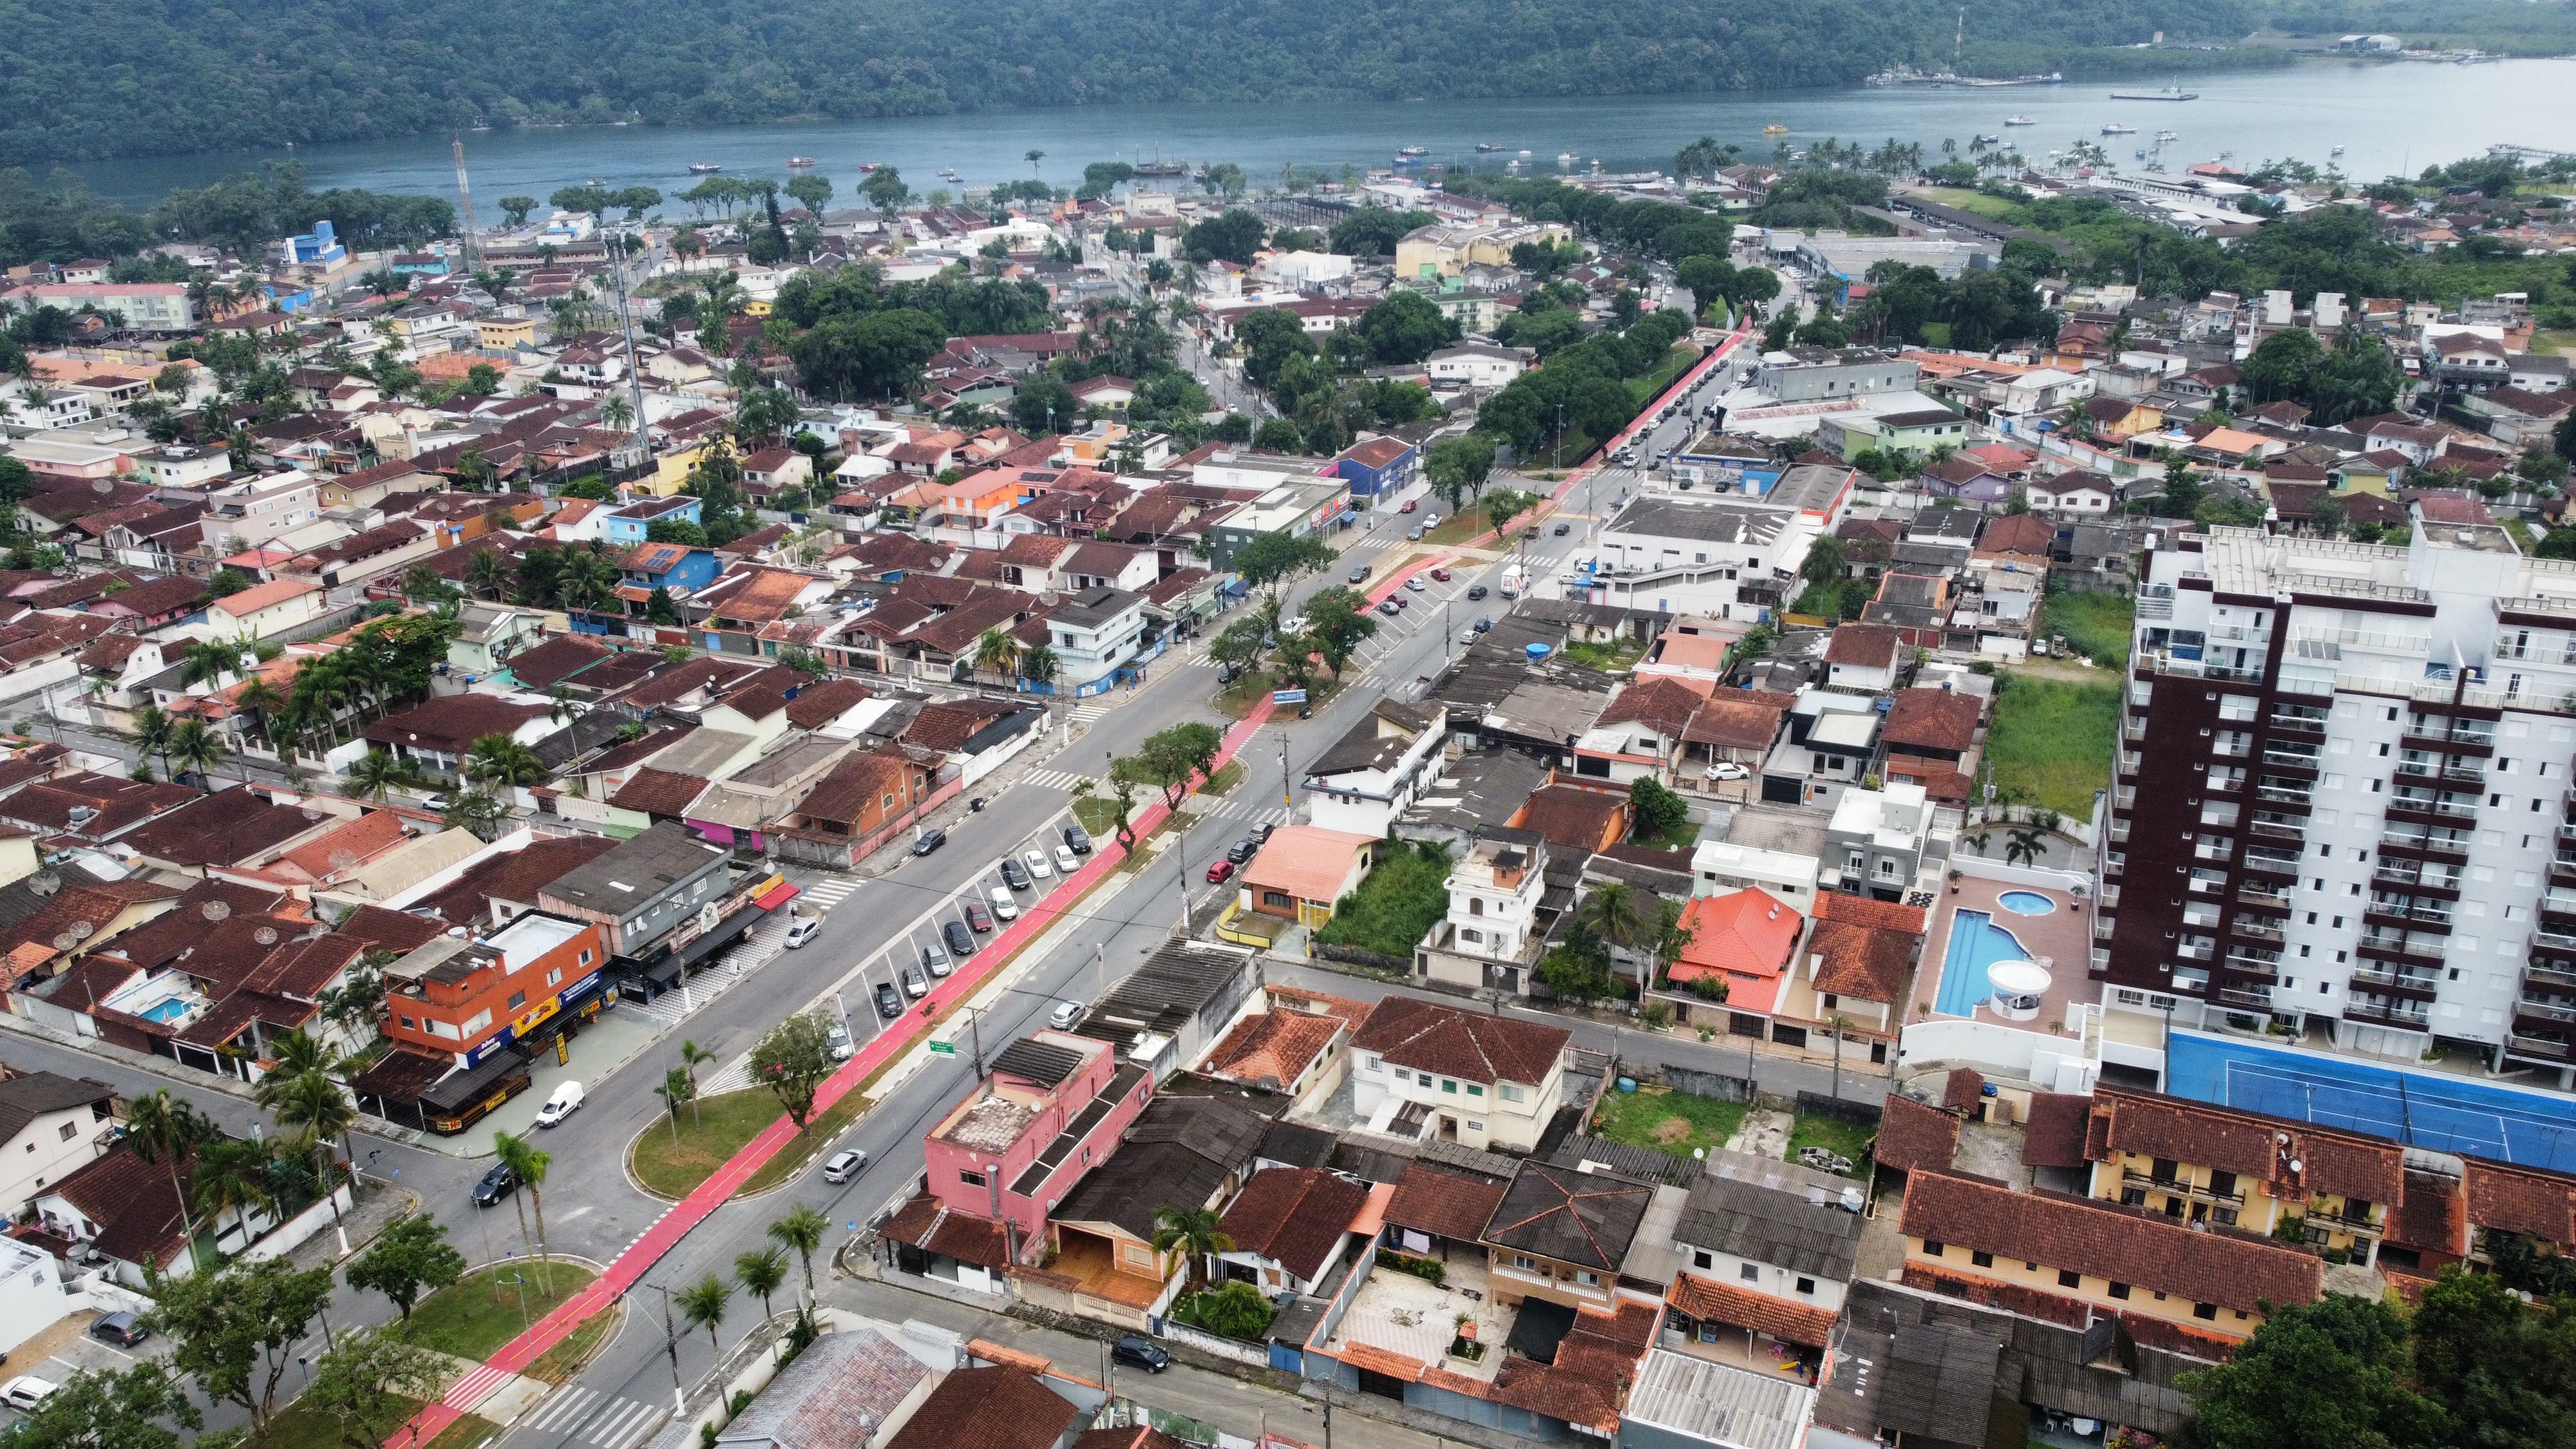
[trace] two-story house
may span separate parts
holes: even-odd
[[[1230,1200],[1252,1174],[1254,1153],[1270,1121],[1243,1105],[1223,1098],[1157,1095],[1136,1118],[1114,1153],[1091,1170],[1053,1209],[1046,1224],[1053,1256],[1043,1269],[1021,1269],[1013,1275],[1018,1298],[1037,1306],[1055,1307],[1144,1328],[1176,1298],[1185,1281],[1189,1254],[1181,1248],[1159,1249],[1153,1245],[1164,1209],[1217,1209]]]
[[[1568,1309],[1610,1309],[1616,1299],[1621,1275],[1655,1195],[1655,1183],[1609,1171],[1528,1161],[1521,1165],[1505,1189],[1481,1239],[1488,1252],[1488,1291],[1499,1304],[1516,1305],[1535,1298]]]
[[[1855,1270],[1862,1228],[1861,1188],[1849,1179],[1778,1160],[1722,1151],[1710,1154],[1703,1175],[1692,1183],[1673,1238],[1684,1264],[1670,1286],[1664,1344],[1679,1351],[1769,1373],[1787,1359],[1813,1369],[1821,1359]]]
[[[2321,1249],[2346,1253],[2356,1262],[2372,1263],[2405,1191],[2403,1149],[2390,1141],[2175,1098],[2104,1086],[2094,1095],[2085,1133],[2086,1196],[2155,1212],[2196,1227],[2228,1227],[2277,1237],[2290,1230]]]
[[[1382,837],[1400,815],[1441,778],[1448,727],[1445,713],[1380,697],[1365,716],[1306,768],[1310,823],[1318,828]]]
[[[629,550],[618,560],[622,584],[631,589],[644,591],[648,596],[652,589],[665,589],[680,597],[703,587],[717,578],[721,564],[714,550],[673,543],[642,543]],[[640,609],[631,607],[629,612],[640,614]]]
[[[645,498],[608,511],[599,516],[600,535],[611,548],[630,548],[648,541],[649,528],[656,522],[703,524],[702,503],[694,496],[676,495],[668,497]]]
[[[1881,901],[1900,902],[1928,871],[1936,871],[1947,857],[1948,837],[1933,834],[1934,816],[1924,785],[1892,780],[1880,790],[1853,789],[1842,792],[1826,830],[1827,841],[1819,888],[1866,895]]]
[[[228,555],[264,543],[316,520],[319,516],[317,479],[297,470],[260,476],[211,490],[206,494],[207,510],[200,520],[205,549],[217,555]]]
[[[1562,1099],[1565,1058],[1571,1033],[1565,1029],[1456,1009],[1417,999],[1389,997],[1380,1002],[1353,1041],[1354,1111],[1372,1130],[1490,1149],[1531,1152]]]
[[[382,1031],[399,1045],[470,1069],[524,1034],[596,996],[607,951],[597,924],[531,911],[480,938],[440,934],[383,969],[388,994]]]
[[[1069,691],[1112,677],[1138,655],[1147,623],[1143,595],[1103,586],[1081,591],[1046,616],[1047,642],[1059,661],[1058,688]]]
[[[1008,1263],[1045,1238],[1048,1213],[1096,1163],[1108,1158],[1152,1096],[1151,1073],[1141,1065],[1121,1062],[1109,1042],[1043,1029],[1011,1042],[996,1053],[981,1084],[940,1118],[924,1136],[926,1196],[948,1215],[962,1214],[1000,1228]],[[994,1279],[977,1277],[978,1263],[938,1252],[937,1242],[965,1225],[949,1225],[938,1212],[910,1212],[897,1215],[908,1233],[888,1232],[896,1247],[898,1267],[991,1289]]]
[[[115,1092],[103,1083],[66,1077],[46,1071],[16,1073],[0,1081],[0,1204],[15,1219],[37,1196],[107,1150],[115,1133],[111,1113]]]
[[[543,911],[599,925],[607,951],[633,972],[677,982],[679,971],[695,961],[699,942],[720,943],[740,934],[760,912],[758,905],[744,905],[727,914],[722,907],[738,891],[728,851],[691,836],[682,826],[664,820],[562,876],[539,891],[538,903]]]

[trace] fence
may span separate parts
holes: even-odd
[[[1850,1101],[1801,1089],[1795,1094],[1796,1112],[1800,1115],[1821,1115],[1846,1124],[1875,1130],[1881,1124],[1883,1109],[1879,1103]]]
[[[1325,959],[1402,973],[1410,973],[1413,963],[1408,959],[1349,945],[1317,942],[1315,946],[1316,953]]]
[[[1207,1332],[1167,1317],[1162,1323],[1161,1336],[1170,1342],[1187,1345],[1205,1353],[1258,1367],[1270,1367],[1270,1356],[1267,1346],[1253,1344]]]
[[[1621,1059],[1616,1062],[1614,1075],[1662,1085],[1681,1094],[1734,1102],[1754,1102],[1758,1095],[1758,1087],[1752,1079],[1663,1063],[1631,1062]]]

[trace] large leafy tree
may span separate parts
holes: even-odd
[[[1308,622],[1307,636],[1330,670],[1338,677],[1361,642],[1377,634],[1377,620],[1370,615],[1367,597],[1354,590],[1339,586],[1319,590],[1307,600],[1305,608]]]
[[[1453,514],[1482,493],[1494,465],[1498,447],[1497,434],[1478,429],[1433,440],[1426,454],[1424,470],[1432,491],[1447,504]]]
[[[468,1266],[462,1254],[446,1241],[446,1226],[423,1214],[413,1212],[390,1225],[363,1254],[349,1264],[345,1275],[350,1288],[378,1292],[397,1308],[403,1320],[408,1321],[415,1305],[426,1294],[455,1284]]]
[[[1372,358],[1382,364],[1408,364],[1418,362],[1460,336],[1458,324],[1442,314],[1436,304],[1412,290],[1397,290],[1370,307],[1355,323],[1355,331],[1367,342]]]
[[[908,308],[848,317],[835,317],[820,323],[790,344],[788,351],[808,389],[842,399],[900,396],[917,382],[923,365],[944,345],[949,332],[936,318]]]
[[[199,1431],[203,1426],[202,1413],[161,1362],[146,1360],[122,1371],[74,1373],[17,1426],[10,1438],[14,1449],[178,1449],[183,1441],[177,1430]]]
[[[170,1367],[194,1380],[209,1399],[232,1403],[246,1411],[255,1430],[265,1431],[276,1409],[278,1392],[295,1362],[295,1348],[330,1297],[333,1274],[328,1267],[298,1271],[281,1259],[232,1263],[219,1270],[165,1281],[148,1321],[173,1341]]]
[[[1310,535],[1293,535],[1282,529],[1258,535],[1237,549],[1231,562],[1235,572],[1251,587],[1273,591],[1303,576],[1330,566],[1336,556],[1328,544]]]
[[[333,1346],[311,1365],[311,1381],[299,1402],[306,1408],[324,1414],[336,1423],[345,1449],[372,1449],[388,1440],[424,1399],[432,1397],[454,1371],[449,1356],[412,1343],[395,1329],[369,1326],[340,1331]]]
[[[828,1033],[831,1024],[825,1012],[808,1011],[788,1017],[762,1037],[751,1053],[749,1068],[751,1079],[775,1094],[800,1133],[806,1129],[821,1087],[835,1069]]]

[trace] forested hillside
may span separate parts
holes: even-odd
[[[1958,11],[1951,0],[1610,0],[968,0],[943,6],[878,0],[280,0],[254,6],[212,0],[0,0],[9,59],[0,66],[0,163],[26,163],[410,134],[533,121],[725,122],[1147,101],[1450,97],[1764,89],[1850,82],[1891,62],[1946,63]],[[2211,59],[2209,52],[2120,50],[2162,30],[2169,42],[2232,39],[2257,27],[2277,0],[1981,0],[1969,13],[1966,63],[1973,71],[2167,74]],[[2567,1],[2447,0],[2446,11],[2565,15]],[[2298,0],[2313,19],[2329,8],[2363,18],[2385,0]]]

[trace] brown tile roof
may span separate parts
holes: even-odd
[[[1007,1236],[1001,1222],[947,1208],[926,1193],[911,1198],[883,1228],[884,1237],[931,1252],[1001,1272],[1009,1266]]]
[[[407,953],[441,933],[442,923],[415,911],[399,912],[363,903],[340,920],[334,934],[356,940],[370,949]],[[594,837],[578,837],[585,841],[595,841],[603,851],[610,842]]]
[[[756,566],[739,566],[731,577],[743,579],[738,585],[719,579],[700,592],[699,600],[709,605],[715,618],[753,622],[770,622],[784,617],[807,587],[816,581],[812,575]]]
[[[1771,702],[1782,697],[1760,692],[1721,690],[1712,695],[1693,718],[1683,737],[1687,742],[1724,748],[1766,750],[1777,739],[1788,704]]]
[[[2387,1241],[2428,1253],[2456,1256],[2466,1247],[2466,1200],[2463,1188],[2446,1178],[2427,1174],[2407,1174],[2402,1199],[2390,1210]]]
[[[173,1186],[171,1163],[152,1164],[141,1161],[129,1143],[121,1142],[104,1155],[84,1165],[47,1191],[64,1198],[101,1229],[93,1246],[117,1261],[151,1265],[156,1271],[167,1266],[186,1245],[185,1215],[178,1192]],[[177,1164],[178,1181],[191,1179],[195,1160],[193,1149]]]
[[[1955,1113],[1891,1092],[1884,1100],[1882,1117],[1872,1155],[1880,1164],[1909,1172],[1926,1169],[1948,1171],[1955,1156],[1962,1121]]]
[[[1017,706],[986,701],[935,701],[924,705],[900,737],[904,742],[945,751],[957,751],[978,731],[1012,711]]]
[[[1442,1239],[1471,1243],[1479,1239],[1506,1191],[1504,1183],[1441,1170],[1416,1161],[1405,1168],[1387,1207],[1386,1220],[1392,1226],[1412,1229]]]
[[[378,721],[365,733],[368,740],[389,745],[402,744],[453,755],[466,754],[476,740],[491,734],[511,734],[528,721],[549,714],[549,706],[541,704],[517,704],[486,694],[463,693],[436,697]]]
[[[447,887],[414,903],[410,915],[455,925],[491,918],[492,901],[532,906],[543,888],[611,850],[617,843],[602,836],[579,835],[533,839],[520,850],[495,854],[473,864]],[[343,932],[357,929],[354,919],[341,925]]]
[[[1271,1167],[1255,1173],[1223,1215],[1223,1228],[1238,1249],[1276,1261],[1295,1278],[1315,1281],[1368,1200],[1367,1189],[1327,1172],[1305,1168]]]
[[[1983,708],[1978,697],[1955,691],[1918,687],[1896,692],[1882,735],[1892,748],[1909,746],[1963,752],[1972,747]]]
[[[1632,1245],[1654,1190],[1653,1183],[1620,1175],[1525,1161],[1515,1173],[1483,1235],[1483,1241],[1601,1272],[1616,1272]]]
[[[1667,736],[1679,737],[1704,702],[1704,696],[1677,680],[1660,676],[1629,684],[1596,718],[1596,727],[1634,722],[1642,723]]]
[[[1276,1009],[1242,1017],[1209,1054],[1204,1069],[1211,1074],[1257,1085],[1268,1081],[1275,1089],[1297,1082],[1343,1028],[1336,1018]]]
[[[1381,1000],[1353,1041],[1356,1049],[1377,1054],[1394,1064],[1477,1083],[1541,1083],[1554,1068],[1572,1035],[1567,1029],[1472,1012],[1409,997],[1389,997]]]
[[[290,850],[280,857],[317,882],[332,882],[356,871],[369,861],[393,848],[406,838],[401,815],[393,810],[375,810],[328,830]]]
[[[1806,950],[1824,958],[1814,980],[1815,990],[1884,1004],[1900,1001],[1924,930],[1925,912],[1920,908],[1832,892],[1819,892],[1815,902],[1815,924]]]
[[[1897,660],[1902,644],[1901,632],[1889,626],[1846,623],[1833,630],[1828,642],[1826,656],[1827,662],[1866,667],[1891,667]]]
[[[2046,557],[2055,538],[2054,524],[2034,513],[1997,517],[1986,525],[1974,550],[1977,557],[1993,557],[2008,553]]]
[[[265,852],[326,822],[327,816],[297,807],[276,805],[260,793],[246,788],[218,790],[159,815],[121,838],[145,856],[185,867],[231,865]]]
[[[819,780],[798,807],[799,816],[848,826],[862,817],[870,801],[892,793],[901,801],[905,793],[904,780],[905,760],[883,752],[863,752],[846,756]]]
[[[618,808],[677,819],[709,784],[705,778],[647,767],[638,769],[607,802]]]
[[[1658,1306],[1623,1299],[1613,1314],[1585,1308],[1578,1311],[1574,1329],[1559,1342],[1554,1364],[1544,1364],[1516,1355],[1508,1356],[1489,1393],[1494,1400],[1545,1416],[1585,1425],[1605,1437],[1617,1434],[1620,1407],[1662,1314]]]
[[[2111,1151],[2175,1160],[2227,1171],[2269,1183],[2293,1183],[2311,1191],[2331,1192],[2383,1203],[2394,1202],[2402,1190],[2402,1151],[2392,1143],[2174,1098],[2114,1089],[2095,1094],[2093,1115],[2110,1119],[2105,1145]],[[2287,1167],[2292,1158],[2302,1167],[2295,1179]]]
[[[1548,785],[1535,792],[1526,803],[1520,827],[1542,835],[1551,844],[1588,853],[1596,849],[1609,832],[1612,820],[1624,821],[1628,805],[1624,796],[1572,786]]]
[[[2081,1168],[2086,1160],[2086,1126],[2092,1099],[2078,1094],[2033,1093],[2030,1099],[2021,1160],[2026,1167]]]
[[[1685,1273],[1676,1276],[1666,1299],[1675,1309],[1705,1323],[1711,1321],[1754,1330],[1788,1342],[1816,1348],[1826,1347],[1837,1315],[1829,1310]]]
[[[2469,1221],[2475,1226],[2516,1232],[2565,1247],[2576,1243],[2576,1197],[2571,1197],[2571,1182],[2567,1177],[2523,1170],[2473,1159],[2467,1162],[2463,1180]]]
[[[801,687],[797,697],[785,703],[789,720],[795,728],[810,730],[824,725],[873,696],[874,692],[855,679],[834,678]]]
[[[2250,1313],[2313,1302],[2322,1291],[2322,1261],[2306,1252],[2258,1241],[2197,1231],[2154,1215],[2132,1215],[2055,1194],[2018,1192],[2006,1186],[1948,1173],[1910,1173],[1899,1227],[1905,1235],[2163,1292],[2182,1299]]]
[[[971,1367],[955,1370],[923,1401],[885,1449],[1052,1449],[1073,1420],[1074,1407],[1023,1370],[1000,1367]]]
[[[1972,1068],[1960,1067],[1952,1070],[1946,1077],[1943,1104],[1948,1109],[1963,1112],[1972,1111],[1981,1105],[1985,1082],[1983,1076]]]

